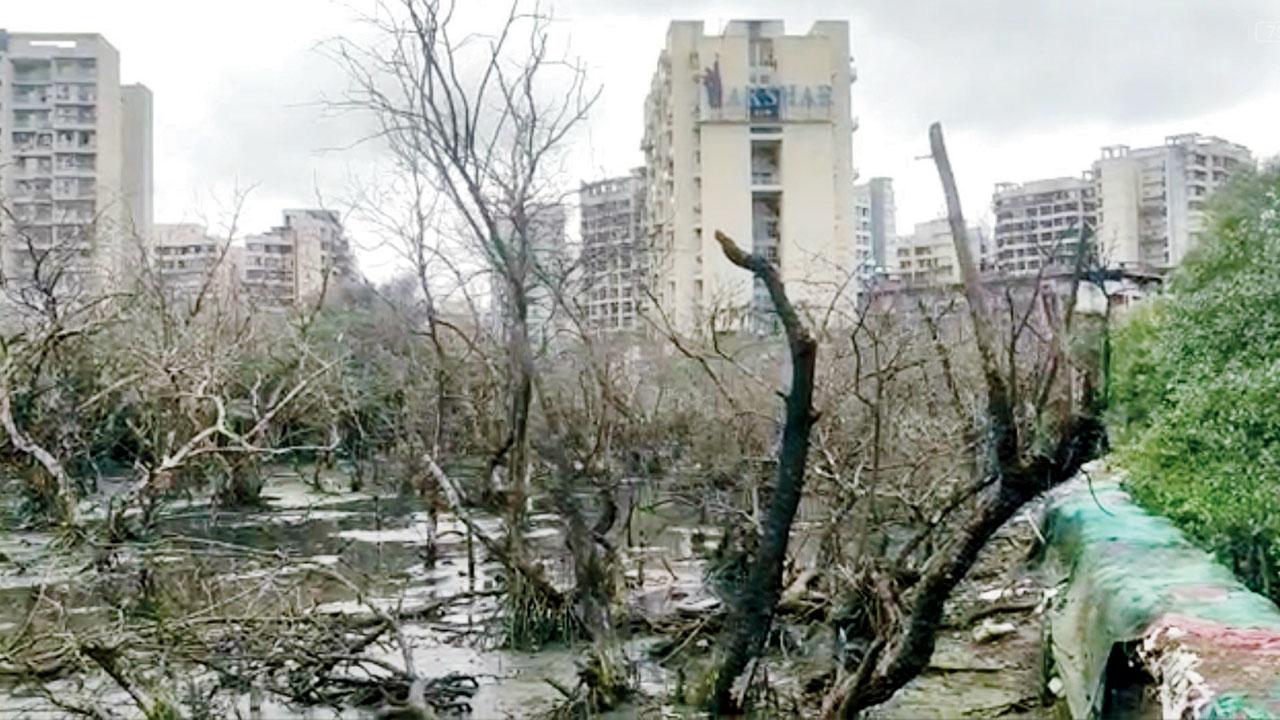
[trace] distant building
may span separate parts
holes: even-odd
[[[112,279],[127,277],[127,258],[137,254],[131,245],[148,236],[151,224],[151,94],[143,85],[120,85],[120,55],[101,34],[10,33],[0,29],[0,200],[11,206],[16,222],[0,219],[0,268],[6,278],[22,284],[33,279],[38,264],[46,271],[56,263],[67,282],[88,288],[87,278]]]
[[[871,279],[887,274],[889,267],[888,249],[897,236],[896,225],[896,210],[892,178],[876,177],[854,187],[855,239],[857,265],[862,279]]]
[[[897,238],[892,248],[889,269],[889,278],[909,287],[954,284],[962,280],[949,222],[945,217],[915,224],[915,234]],[[970,226],[968,230],[971,255],[980,268],[986,255],[984,233],[979,226]]]
[[[520,238],[515,223],[508,218],[501,218],[498,223],[500,232],[510,246],[526,241],[533,263],[526,279],[526,320],[531,340],[538,343],[549,340],[556,333],[557,294],[569,291],[568,283],[569,265],[566,255],[566,235],[567,213],[563,203],[544,203],[529,208],[524,238]],[[499,274],[491,277],[490,308],[491,320],[495,328],[505,332],[509,329],[514,312],[504,280]]]
[[[152,264],[161,287],[172,300],[180,302],[191,302],[200,297],[201,302],[230,304],[234,302],[238,292],[238,269],[235,263],[236,256],[226,240],[211,237],[204,226],[196,224],[155,224],[152,236]]]
[[[713,234],[719,229],[742,246],[777,263],[792,299],[801,306],[829,306],[843,288],[851,304],[857,285],[846,281],[855,268],[850,98],[851,68],[847,22],[819,21],[804,35],[787,35],[782,20],[733,20],[717,35],[705,35],[703,22],[671,22],[645,104],[646,209],[651,240],[649,262],[652,290],[660,310],[680,331],[703,329],[714,311],[722,327],[772,327],[771,308],[765,288],[725,258]]]
[[[1240,169],[1253,167],[1254,162],[1250,151],[1243,146],[1219,138],[1194,134],[1167,137],[1164,145],[1134,149],[1121,145],[1103,147],[1102,156],[1093,165],[1100,211],[1097,236],[1100,260],[1110,267],[1167,269],[1178,265],[1205,230],[1205,203],[1209,195]]]
[[[1079,178],[1066,177],[1018,183],[1001,183],[996,185],[992,205],[996,220],[993,236],[993,267],[997,272],[1012,275],[1033,275],[1074,270],[1082,238],[1089,243],[1094,235],[1097,221],[1096,187],[1092,177],[1087,175]]]
[[[995,327],[1007,329],[1010,300],[1020,321],[1032,301],[1044,299],[1053,301],[1059,314],[1071,305],[1072,290],[1075,290],[1075,310],[1080,315],[1104,316],[1109,306],[1113,317],[1120,317],[1145,297],[1159,291],[1163,283],[1162,275],[1121,270],[1105,270],[1078,282],[1073,271],[1049,270],[1040,275],[988,272],[981,276],[991,304],[990,310],[1005,320]],[[926,313],[936,321],[945,336],[958,337],[970,320],[962,282],[911,284],[891,280],[879,284],[860,295],[859,303],[870,311],[891,313],[902,318],[909,324],[916,322]],[[1026,315],[1030,324],[1044,332],[1052,331],[1045,313],[1038,311]]]
[[[140,84],[123,85],[121,91],[123,106],[122,148],[125,159],[122,172],[122,193],[128,204],[129,211],[128,218],[137,238],[151,238],[154,221],[153,130],[153,99],[151,91],[145,86]]]
[[[633,330],[641,327],[640,308],[644,298],[645,267],[644,242],[645,221],[644,206],[645,180],[643,167],[628,175],[582,184],[579,193],[582,250],[580,259],[581,281],[580,299],[590,328],[605,332]]]
[[[257,307],[282,308],[313,302],[334,283],[351,275],[352,267],[348,244],[340,218],[332,211],[317,209],[290,209],[284,211],[284,223],[266,232],[245,237],[241,279],[246,301]]]

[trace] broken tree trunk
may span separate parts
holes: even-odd
[[[824,700],[822,718],[854,718],[864,709],[883,702],[927,667],[933,651],[946,600],[975,563],[979,553],[998,529],[1037,494],[1073,476],[1082,464],[1093,457],[1105,432],[1096,415],[1096,404],[1088,401],[1085,414],[1066,418],[1057,429],[1052,453],[1022,453],[1014,413],[1012,389],[1018,380],[1011,369],[1002,371],[996,359],[996,339],[981,280],[969,249],[963,215],[940,125],[935,122],[930,129],[931,149],[947,201],[949,220],[981,360],[987,395],[986,437],[987,451],[987,478],[980,485],[978,505],[943,551],[933,557],[925,567],[909,605],[911,611],[894,638],[879,638],[883,652],[868,653],[857,671],[840,679]],[[1069,327],[1053,330],[1066,333]]]
[[[717,230],[715,236],[727,258],[737,266],[750,271],[764,283],[786,333],[792,365],[791,386],[785,400],[786,412],[775,485],[762,529],[762,534],[745,582],[731,606],[722,658],[715,680],[712,710],[719,715],[735,714],[741,710],[739,700],[732,695],[735,681],[763,651],[781,593],[784,566],[791,528],[802,494],[806,461],[812,427],[816,419],[812,406],[817,345],[788,297],[776,267],[761,255],[743,252],[730,237]]]

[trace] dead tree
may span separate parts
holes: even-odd
[[[1011,362],[1002,368],[998,340],[985,289],[969,247],[964,219],[940,124],[930,127],[930,144],[947,202],[949,220],[983,376],[986,398],[985,412],[981,418],[984,477],[979,484],[977,501],[945,546],[929,560],[912,588],[905,618],[874,641],[856,669],[840,679],[824,700],[823,717],[855,717],[864,709],[883,702],[926,668],[933,652],[945,602],[974,563],[980,551],[1000,527],[1037,494],[1072,477],[1083,463],[1094,457],[1104,437],[1097,404],[1086,386],[1086,398],[1075,413],[1072,403],[1060,403],[1056,415],[1049,408],[1050,392],[1030,393],[1035,406],[1029,411],[1020,411],[1019,374]],[[1077,272],[1065,323],[1054,324],[1050,362],[1034,388],[1052,388],[1070,362],[1062,335],[1069,331],[1080,276]],[[1049,437],[1034,438],[1035,427],[1049,427]],[[1017,341],[1017,328],[1012,328],[1012,344]],[[1011,344],[1008,357],[1016,357]]]
[[[722,659],[715,680],[713,703],[716,714],[731,714],[740,711],[740,700],[734,697],[734,685],[751,662],[761,654],[770,631],[776,607],[781,596],[784,565],[792,524],[802,495],[811,430],[816,420],[812,405],[817,345],[788,296],[777,268],[762,255],[744,252],[731,238],[717,230],[715,236],[727,258],[734,264],[749,271],[765,285],[786,334],[792,366],[791,386],[785,398],[785,420],[774,488],[755,555],[751,562],[746,583],[732,603]]]
[[[372,113],[393,154],[424,171],[469,245],[488,270],[503,309],[508,373],[506,431],[492,453],[491,468],[506,467],[509,484],[507,503],[511,543],[517,546],[527,493],[529,417],[534,367],[529,321],[538,209],[553,198],[555,162],[569,133],[583,120],[599,93],[587,91],[583,67],[550,57],[549,18],[515,1],[492,36],[453,35],[453,3],[439,0],[399,0],[378,6],[378,15],[366,19],[380,37],[381,44],[362,47],[343,39],[334,46],[336,58],[351,79],[351,91],[335,108]],[[547,85],[558,77],[564,84],[554,90]]]
[[[89,357],[88,342],[119,321],[123,315],[121,298],[101,290],[101,279],[105,271],[82,257],[80,248],[87,236],[80,233],[61,238],[39,237],[39,229],[0,202],[0,241],[12,248],[12,257],[20,260],[16,270],[0,267],[0,307],[0,425],[5,443],[36,465],[26,485],[29,493],[40,500],[49,519],[67,528],[77,527],[77,488],[67,458],[60,456],[59,442],[91,429],[93,420],[87,412],[94,403],[64,406],[75,401],[74,360]],[[76,422],[50,422],[49,415],[70,410]]]

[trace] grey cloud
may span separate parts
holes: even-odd
[[[752,1],[728,5],[697,0],[636,3],[610,0],[579,0],[568,5],[569,12],[584,18],[611,13],[699,18],[758,17],[846,17],[851,20],[854,52],[860,76],[857,94],[883,114],[917,127],[935,118],[950,119],[955,127],[998,136],[1015,130],[1093,122],[1142,124],[1191,118],[1274,91],[1280,82],[1280,45],[1256,42],[1254,33],[1257,22],[1280,19],[1280,6],[1266,0],[1107,2],[1100,0],[1065,2],[1017,2],[990,0],[959,2],[872,0],[856,3],[821,0],[797,0],[786,3]]]
[[[371,145],[342,150],[370,132],[369,122],[357,116],[327,113],[320,100],[343,90],[344,78],[328,59],[306,50],[289,63],[268,71],[240,72],[222,78],[209,89],[207,116],[192,118],[188,130],[196,140],[189,152],[189,163],[218,177],[238,176],[244,183],[257,183],[305,201],[314,196],[315,173],[321,172],[326,185],[340,179],[334,175],[340,166],[365,164],[377,150]]]

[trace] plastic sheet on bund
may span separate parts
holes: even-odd
[[[1045,513],[1045,570],[1066,579],[1049,614],[1051,651],[1073,718],[1093,718],[1101,712],[1105,695],[1105,670],[1112,648],[1119,643],[1135,643],[1136,650],[1158,683],[1164,717],[1209,719],[1226,718],[1280,718],[1280,610],[1266,598],[1251,592],[1206,553],[1193,547],[1167,519],[1143,512],[1112,478],[1093,470],[1091,484],[1082,475],[1050,494]]]

